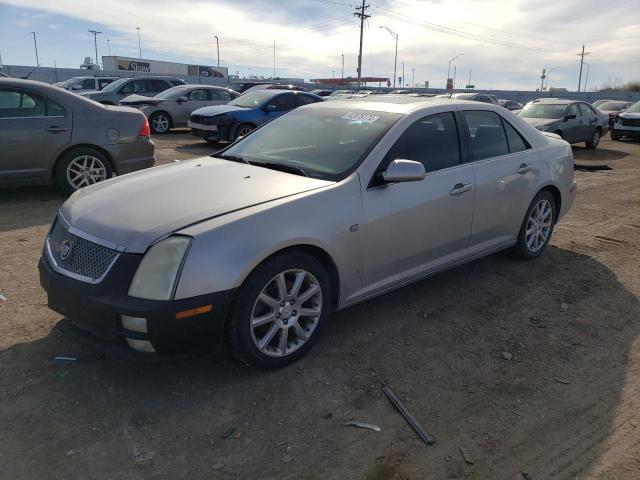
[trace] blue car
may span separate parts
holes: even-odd
[[[283,114],[300,106],[323,101],[322,97],[312,94],[303,92],[283,90],[261,90],[248,93],[239,97],[224,105],[205,107],[193,111],[188,124],[193,134],[211,142],[227,141],[231,142],[242,136],[246,135],[256,128]]]

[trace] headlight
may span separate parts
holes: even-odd
[[[541,131],[545,131],[549,130],[549,126],[537,126],[536,128]]]
[[[146,253],[137,269],[129,289],[129,295],[134,297],[153,300],[167,300],[171,299],[181,265],[191,241],[191,237],[179,236],[172,236],[152,246]]]

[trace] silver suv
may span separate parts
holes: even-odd
[[[134,94],[148,96],[153,96],[175,86],[187,84],[185,81],[176,77],[160,76],[143,76],[145,77],[122,78],[107,85],[102,91],[81,93],[80,94],[90,99],[106,105],[118,105],[123,98]]]
[[[84,76],[74,77],[54,85],[77,93],[82,92],[88,92],[99,91],[111,83],[119,79],[121,77],[105,77]]]

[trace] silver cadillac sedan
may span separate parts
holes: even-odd
[[[571,147],[556,135],[540,132],[502,107],[484,103],[439,99],[370,97],[366,99],[318,103],[299,108],[268,123],[217,154],[134,173],[80,190],[62,206],[46,239],[39,269],[50,307],[67,318],[64,324],[109,350],[149,359],[217,348],[226,340],[237,357],[250,364],[266,367],[284,366],[305,354],[317,340],[332,310],[342,309],[443,270],[510,247],[523,259],[534,259],[544,252],[557,221],[571,208],[576,192]]]

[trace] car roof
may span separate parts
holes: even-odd
[[[584,103],[583,101],[577,100],[564,99],[552,98],[541,98],[533,101],[533,103],[555,104],[559,104],[566,105],[580,102]]]
[[[492,104],[445,98],[425,97],[412,97],[405,95],[392,96],[390,95],[370,95],[362,98],[341,99],[333,101],[313,104],[313,108],[344,108],[384,112],[391,113],[408,114],[415,110],[429,106],[452,105],[463,105],[468,107],[470,105],[478,105],[479,108],[495,111]]]

